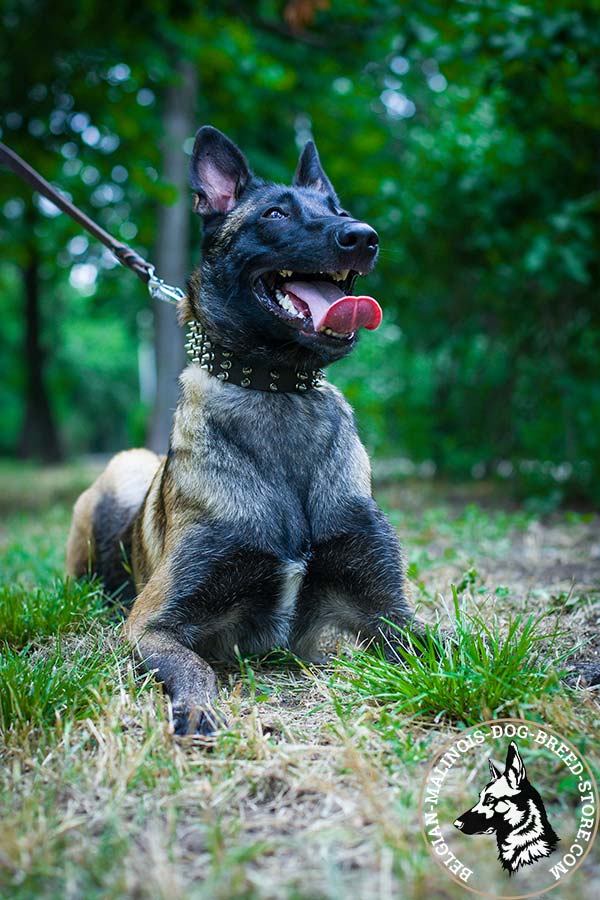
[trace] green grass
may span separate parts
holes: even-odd
[[[13,648],[21,648],[35,640],[69,631],[78,631],[88,626],[91,620],[103,615],[106,610],[106,601],[99,584],[85,581],[79,582],[66,578],[56,578],[46,587],[32,590],[18,584],[0,585],[0,640],[7,642]]]
[[[434,629],[428,630],[426,640],[412,639],[411,646],[398,648],[399,663],[387,661],[383,647],[357,651],[349,658],[338,660],[333,683],[344,686],[343,696],[350,697],[349,704],[356,704],[356,697],[371,701],[382,707],[388,717],[430,717],[437,721],[445,719],[469,725],[492,717],[522,713],[542,697],[567,690],[560,680],[565,669],[564,662],[573,651],[557,651],[557,641],[561,634],[556,628],[548,634],[548,615],[530,616],[514,615],[502,624],[495,615],[484,620],[480,614],[468,614],[461,610],[456,589],[452,588],[456,618],[452,635],[443,635]]]
[[[554,619],[529,616],[530,609],[553,611],[562,629],[588,634],[598,591],[593,578],[571,590],[573,565],[587,572],[597,540],[596,522],[574,516],[549,525],[529,514],[455,502],[448,494],[397,491],[389,498],[410,565],[408,575],[422,618],[434,621],[452,582],[461,596],[455,641],[431,638],[435,649],[405,653],[402,664],[392,666],[376,653],[342,651],[332,669],[311,668],[281,651],[219,667],[220,706],[230,722],[211,745],[170,735],[168,706],[152,679],[134,676],[129,650],[122,645],[119,622],[97,584],[64,579],[64,549],[72,503],[84,480],[81,467],[36,471],[0,466],[0,839],[0,894],[25,900],[74,896],[110,900],[126,897],[208,900],[364,897],[374,893],[425,900],[436,895],[456,900],[464,894],[433,866],[416,833],[416,797],[423,772],[437,745],[464,723],[520,711],[553,724],[591,753],[600,738],[594,702],[561,686],[556,671],[573,641],[550,627]],[[544,553],[527,557],[538,570],[523,574],[523,540],[531,525]],[[582,881],[575,878],[564,900],[580,900]],[[588,868],[585,879],[597,891],[600,879]]]
[[[123,656],[123,651],[108,653],[105,648],[96,649],[83,646],[78,652],[66,654],[58,638],[54,646],[46,647],[44,653],[32,652],[27,647],[22,650],[14,650],[6,644],[0,649],[0,731],[18,730],[24,726],[52,726],[65,717],[75,720],[95,715],[108,700],[117,678],[119,657]]]

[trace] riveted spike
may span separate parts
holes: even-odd
[[[269,386],[270,390],[274,392],[277,391],[278,391],[278,387],[273,381]]]
[[[240,385],[244,387],[249,387],[251,383],[251,381],[249,378],[245,378],[241,380]]]
[[[251,375],[253,370],[252,371],[252,367],[243,367],[242,369],[242,373],[246,375]]]
[[[230,369],[232,364],[230,360],[225,360],[220,363],[220,367],[227,370]]]
[[[296,383],[296,388],[298,391],[302,391],[302,392],[307,390],[307,388],[306,384],[298,383],[297,385]]]
[[[227,381],[230,375],[226,372],[219,372],[216,376],[216,378],[222,381]]]
[[[279,379],[280,375],[280,374],[277,370],[273,370],[268,374],[274,379]]]

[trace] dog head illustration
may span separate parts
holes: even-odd
[[[503,867],[511,874],[522,866],[531,864],[553,852],[559,839],[550,824],[540,795],[527,779],[525,767],[515,742],[511,741],[508,749],[504,772],[490,760],[489,765],[492,778],[480,793],[478,802],[453,822],[454,826],[465,834],[496,834],[499,857]]]

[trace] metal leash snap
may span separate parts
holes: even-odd
[[[147,271],[149,276],[147,284],[148,290],[151,296],[155,300],[160,300],[175,304],[185,297],[185,292],[178,287],[168,284],[161,278],[156,275],[154,266],[149,266]]]

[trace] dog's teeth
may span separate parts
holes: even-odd
[[[350,270],[348,269],[344,270],[341,270],[340,274],[342,279],[342,280],[346,280],[349,274]]]
[[[292,270],[280,270],[279,275],[284,278],[290,277],[293,273],[292,274]]]
[[[297,317],[301,315],[297,310],[288,294],[284,294],[279,288],[275,292],[275,296],[279,305],[292,316]]]

